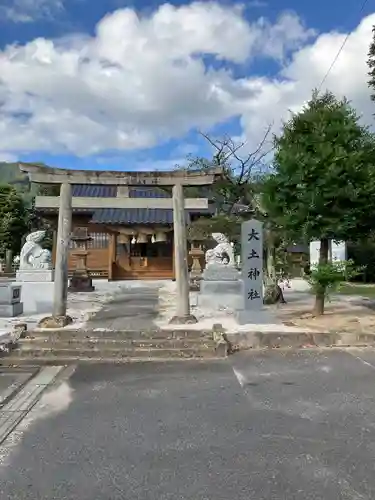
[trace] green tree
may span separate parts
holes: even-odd
[[[360,123],[357,115],[347,100],[337,100],[333,94],[328,92],[323,95],[314,92],[311,100],[299,113],[295,114],[284,124],[281,135],[275,139],[274,171],[265,182],[263,188],[263,202],[270,218],[283,229],[290,239],[304,241],[321,240],[319,264],[322,268],[328,266],[329,240],[356,240],[366,235],[374,228],[375,214],[375,173],[373,168],[375,155],[374,136]],[[316,292],[315,314],[323,314],[326,287],[322,286]]]
[[[4,258],[6,250],[12,250],[13,254],[19,253],[21,247],[22,239],[27,231],[27,212],[22,197],[15,188],[9,185],[0,185],[0,255]]]

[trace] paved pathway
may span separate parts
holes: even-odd
[[[10,396],[27,382],[30,377],[35,374],[36,370],[28,370],[27,368],[23,369],[16,369],[0,367],[0,410]]]
[[[104,328],[114,330],[127,330],[152,329],[154,326],[154,321],[158,315],[159,297],[158,298],[160,285],[156,283],[152,285],[142,286],[127,286],[121,287],[115,297],[113,298],[87,322],[87,329]]]
[[[276,351],[243,353],[221,362],[193,362],[135,364],[116,366],[80,366],[71,376],[61,380],[47,392],[0,448],[0,499],[5,500],[177,500],[250,500],[373,500],[375,496],[375,478],[373,471],[375,456],[375,352],[370,350],[284,352]]]

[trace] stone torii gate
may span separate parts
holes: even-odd
[[[196,208],[207,208],[208,203],[207,199],[184,199],[183,186],[198,186],[209,185],[222,176],[223,172],[221,168],[214,168],[204,171],[188,170],[184,171],[142,172],[71,170],[47,167],[43,165],[24,163],[18,163],[21,171],[27,173],[31,182],[42,184],[60,184],[58,228],[56,254],[53,308],[53,318],[61,318],[66,317],[67,305],[68,264],[69,239],[71,231],[73,203],[79,205],[80,199],[72,200],[72,184],[84,184],[130,186],[172,186],[172,199],[116,199],[116,206],[123,208],[173,208],[174,240],[174,251],[177,292],[177,304],[175,316],[171,319],[171,323],[187,324],[197,322],[190,312],[187,244],[185,210]],[[37,197],[36,207],[42,206],[44,198],[47,203],[52,203],[45,197]],[[114,198],[110,201],[101,199],[101,204],[97,208],[105,208],[104,204],[110,202],[113,207]]]

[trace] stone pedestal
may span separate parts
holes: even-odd
[[[239,278],[240,274],[235,267],[226,265],[218,265],[212,264],[204,270],[200,284],[200,292],[198,296],[198,306],[211,309],[218,310],[226,308],[237,309],[241,308],[242,290],[242,283]]]
[[[206,281],[238,281],[241,277],[240,273],[234,266],[226,265],[214,264],[210,264],[212,265],[207,266],[204,271],[202,275],[202,279]]]
[[[70,281],[68,291],[72,293],[91,292],[95,290],[95,288],[92,283],[92,280],[86,272],[79,273],[78,271],[74,271],[74,273]]]
[[[23,304],[21,301],[21,285],[18,285],[12,282],[0,282],[0,317],[14,317],[23,314]]]
[[[27,269],[25,270],[21,270],[17,271],[16,276],[16,281],[23,282],[54,282],[54,270],[50,269]]]

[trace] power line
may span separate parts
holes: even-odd
[[[337,61],[347,42],[351,34],[351,32],[349,32],[346,36],[338,51],[331,64],[323,78],[318,88],[318,93],[321,89],[326,80]],[[365,7],[368,2],[368,0],[364,0],[361,6],[359,13],[359,15],[362,13]]]

